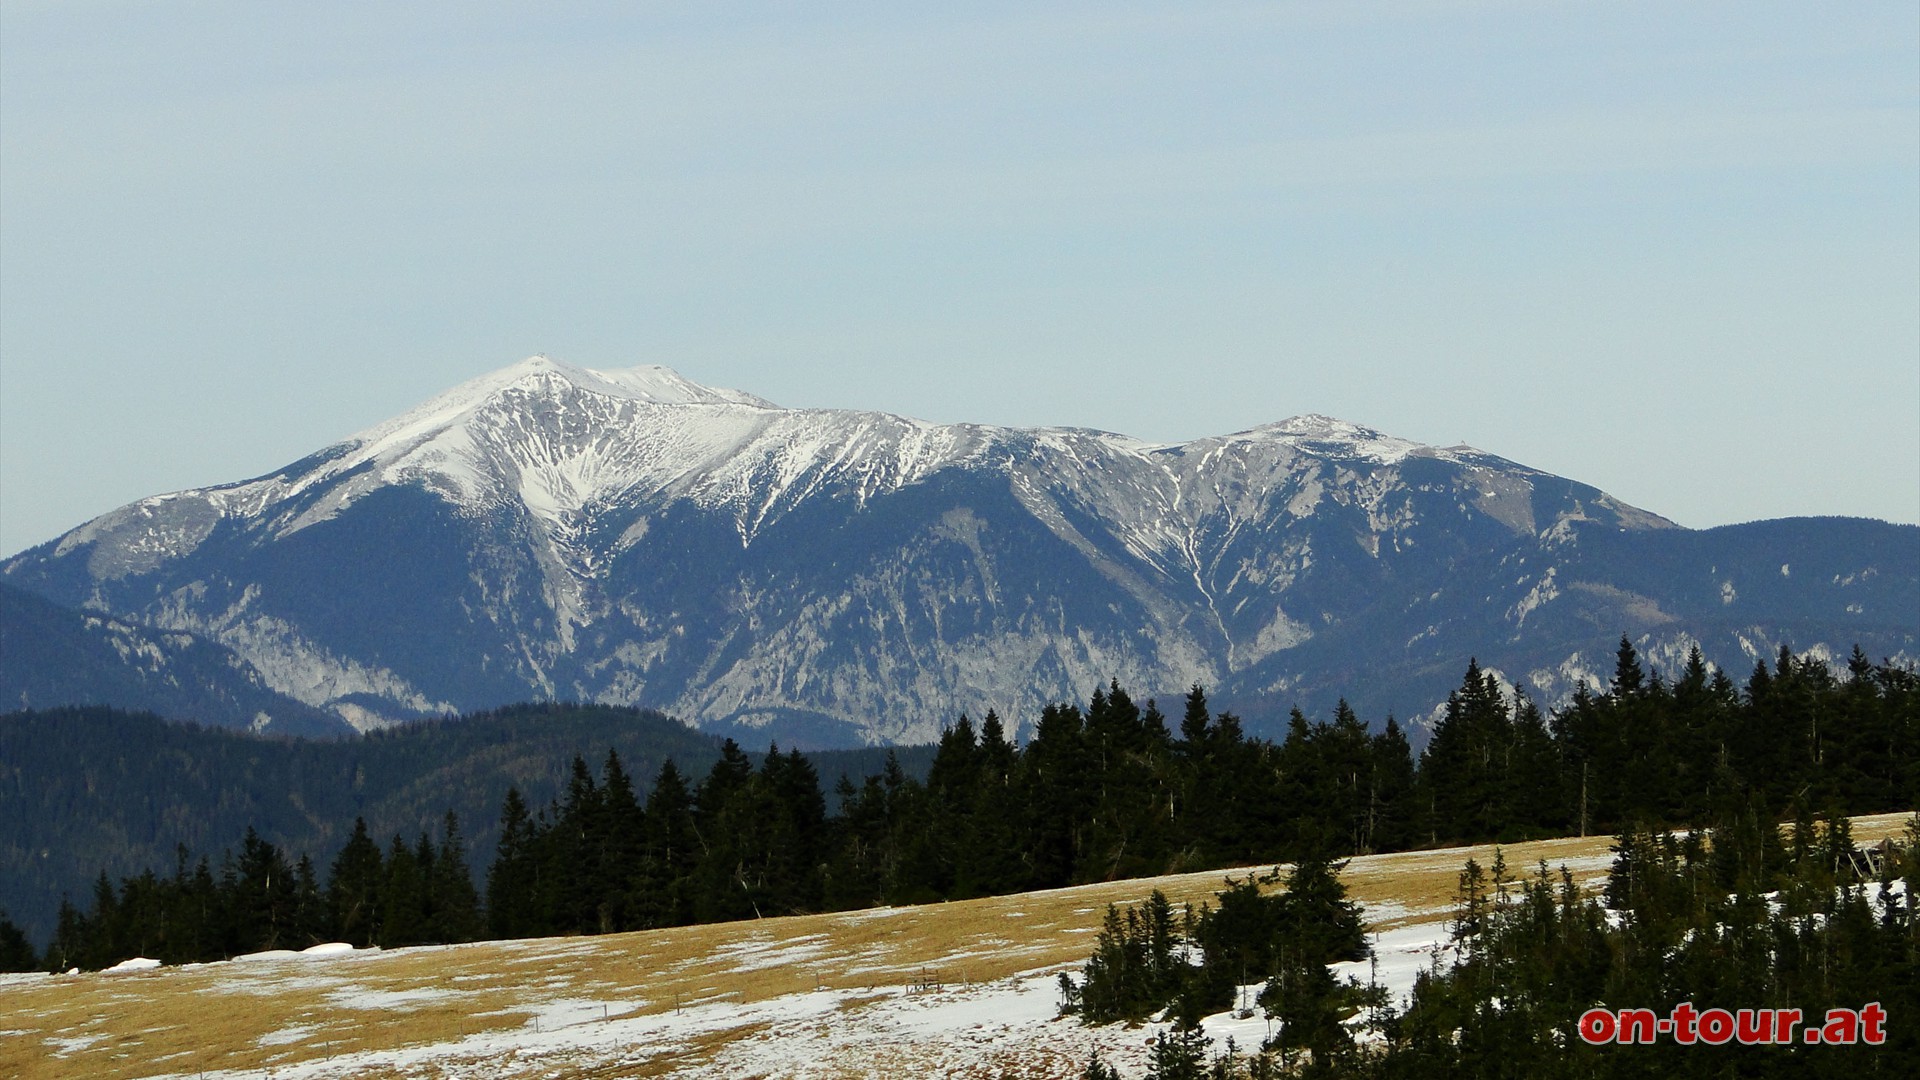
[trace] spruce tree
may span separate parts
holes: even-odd
[[[48,971],[57,973],[95,965],[88,953],[90,929],[84,916],[71,902],[69,897],[63,896],[60,903],[53,936],[43,957],[44,965]]]
[[[602,902],[608,891],[608,870],[604,858],[609,829],[606,794],[596,781],[582,756],[572,758],[564,801],[554,809],[552,828],[544,840],[542,874],[553,904],[558,932],[582,934],[600,932],[603,928]]]
[[[31,946],[23,931],[8,918],[4,911],[0,911],[0,973],[22,973],[40,970],[40,959]]]
[[[1411,847],[1420,837],[1418,830],[1418,794],[1414,763],[1410,745],[1394,717],[1389,715],[1381,732],[1372,738],[1369,755],[1370,776],[1368,789],[1366,834],[1372,851],[1396,851]]]
[[[277,847],[264,841],[250,827],[243,838],[234,903],[239,951],[246,952],[287,948],[295,945],[300,901],[294,873]]]
[[[294,868],[295,897],[291,934],[293,948],[304,948],[330,940],[331,921],[326,898],[319,885],[315,868],[310,857],[303,852]]]
[[[382,917],[377,943],[387,948],[425,943],[429,938],[431,921],[427,906],[428,901],[426,877],[416,849],[406,844],[402,837],[396,834],[391,841],[385,860],[386,875],[381,892]]]
[[[1001,719],[990,709],[982,721],[970,804],[976,808],[966,832],[956,845],[955,896],[987,896],[1019,891],[1023,878],[1017,843],[1017,824],[1027,813],[1018,801],[1022,790],[1014,782],[1020,751],[1006,738]]]
[[[1366,727],[1342,697],[1337,703],[1332,724],[1323,729],[1319,738],[1321,782],[1332,800],[1333,820],[1339,835],[1331,846],[1334,853],[1348,855],[1366,854],[1375,850],[1372,825],[1373,781],[1372,741]]]
[[[587,888],[596,899],[594,909],[596,929],[601,933],[636,928],[638,916],[628,908],[640,869],[641,852],[644,842],[644,813],[637,799],[631,779],[621,765],[617,751],[610,750],[603,766],[601,790],[601,817],[594,842],[598,874]]]
[[[503,801],[499,841],[495,859],[488,869],[486,885],[487,930],[495,938],[506,939],[526,937],[548,932],[540,904],[539,878],[541,863],[535,824],[517,787],[510,787]]]
[[[691,891],[698,842],[694,831],[693,801],[684,779],[671,758],[663,764],[648,795],[643,814],[644,832],[641,868],[636,884],[635,912],[639,926],[646,928],[683,925],[694,919]]]
[[[1421,760],[1420,778],[1431,810],[1434,839],[1455,841],[1496,836],[1507,823],[1511,777],[1509,773],[1514,742],[1512,721],[1497,680],[1491,673],[1483,673],[1476,660],[1471,660],[1460,688],[1449,695],[1445,711]]]
[[[443,943],[472,941],[479,937],[483,928],[478,897],[460,833],[457,815],[450,809],[443,819],[440,844],[429,874],[427,885],[432,918],[427,934],[431,940]]]
[[[1152,1041],[1149,1052],[1148,1080],[1207,1080],[1210,1041],[1202,1030],[1195,1026],[1177,1026],[1172,1030],[1160,1033]]]
[[[827,838],[825,802],[814,767],[796,748],[783,755],[771,749],[758,778],[766,789],[765,804],[770,812],[763,821],[764,850],[757,859],[764,867],[767,908],[781,914],[795,914],[818,910],[822,900],[822,876]]]
[[[352,834],[331,866],[326,893],[332,935],[359,948],[371,947],[379,938],[382,918],[381,903],[386,875],[386,865],[378,845],[371,839],[363,818],[356,818]]]
[[[1289,871],[1278,901],[1278,930],[1280,938],[1290,943],[1288,947],[1306,962],[1323,965],[1334,962],[1364,960],[1369,954],[1360,906],[1347,898],[1347,889],[1338,876],[1345,863],[1335,864],[1322,859],[1301,859]]]
[[[1021,803],[1028,809],[1027,830],[1021,848],[1028,863],[1028,884],[1034,888],[1058,887],[1073,883],[1080,868],[1088,820],[1096,797],[1091,788],[1092,768],[1083,733],[1082,714],[1073,705],[1048,705],[1044,709],[1021,759]]]
[[[721,756],[697,790],[695,816],[696,835],[702,847],[694,893],[695,916],[702,922],[761,917],[765,890],[765,829],[768,811],[766,784],[757,782],[749,758],[730,738],[723,744]]]
[[[1560,758],[1541,712],[1524,690],[1516,685],[1514,690],[1510,729],[1512,742],[1506,755],[1509,792],[1505,825],[1495,837],[1516,840],[1561,835],[1566,827],[1560,800],[1564,785],[1560,770]]]

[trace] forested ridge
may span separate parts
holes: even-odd
[[[890,757],[878,772],[836,784],[833,811],[809,756],[772,747],[758,764],[729,739],[702,777],[667,759],[644,789],[616,747],[596,767],[575,755],[560,790],[542,805],[510,788],[497,814],[498,851],[474,883],[458,816],[383,842],[361,823],[339,825],[351,839],[324,867],[251,834],[220,860],[183,852],[173,865],[97,883],[89,905],[68,904],[40,964],[93,967],[137,954],[175,962],[334,940],[383,944],[598,932],[1001,893],[1220,866],[1334,857],[1428,845],[1683,823],[1738,811],[1771,821],[1800,807],[1859,814],[1914,806],[1920,691],[1915,672],[1855,655],[1844,672],[1783,652],[1740,687],[1694,658],[1672,681],[1646,670],[1623,639],[1612,684],[1549,716],[1471,663],[1418,761],[1395,721],[1373,734],[1344,704],[1320,722],[1295,712],[1282,742],[1248,738],[1232,713],[1214,714],[1196,686],[1173,719],[1112,683],[1081,706],[1048,706],[1023,744],[1011,742],[999,717],[960,718],[945,731],[922,781]]]

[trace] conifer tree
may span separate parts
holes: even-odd
[[[617,751],[610,749],[603,767],[601,818],[594,841],[598,874],[588,888],[597,898],[594,908],[595,922],[601,932],[631,929],[638,925],[637,916],[628,908],[640,869],[641,853],[644,842],[644,812],[636,796],[632,781],[621,764]]]
[[[1369,755],[1370,775],[1368,791],[1366,833],[1371,851],[1395,851],[1411,847],[1418,837],[1418,795],[1413,757],[1410,745],[1394,717],[1389,715],[1381,732],[1372,738]]]
[[[1030,888],[1049,888],[1072,884],[1080,867],[1088,820],[1093,806],[1091,759],[1085,744],[1081,711],[1073,705],[1049,705],[1044,709],[1021,759],[1021,802],[1030,810],[1022,849],[1028,862]]]
[[[382,919],[376,943],[387,948],[425,943],[429,938],[430,917],[427,907],[427,889],[426,878],[417,851],[396,834],[391,841],[385,860],[386,873],[381,894]]]
[[[990,708],[982,721],[971,801],[975,811],[960,842],[955,871],[955,896],[989,896],[1018,891],[1022,881],[1022,872],[1017,845],[1016,823],[1026,815],[1014,777],[1019,761],[1019,749],[1006,738],[1001,718]]]
[[[70,898],[63,896],[59,907],[54,933],[43,958],[47,970],[56,973],[92,965],[91,959],[86,953],[88,927],[84,916],[71,902]]]
[[[240,951],[256,951],[286,948],[296,944],[295,933],[298,920],[299,898],[293,871],[278,848],[262,839],[249,827],[243,839],[233,906],[238,937],[236,948]]]
[[[572,758],[564,801],[553,808],[551,827],[543,838],[542,878],[556,928],[561,933],[593,933],[602,930],[601,904],[609,883],[604,857],[608,831],[608,814],[605,794],[581,755]]]
[[[1206,1080],[1208,1072],[1208,1054],[1211,1044],[1205,1033],[1196,1026],[1178,1026],[1155,1036],[1150,1048],[1147,1077],[1151,1080]]]
[[[540,855],[536,848],[538,838],[535,824],[517,787],[510,787],[503,801],[500,834],[496,856],[488,870],[486,888],[487,929],[493,937],[505,939],[525,937],[545,932],[539,901]]]
[[[1323,859],[1302,858],[1289,870],[1278,903],[1278,935],[1307,963],[1323,965],[1334,962],[1362,960],[1369,954],[1361,911],[1357,904],[1347,899],[1347,891],[1338,876],[1345,863],[1335,864]]]
[[[750,760],[730,738],[723,744],[722,755],[698,788],[694,820],[702,851],[698,864],[698,880],[694,892],[696,917],[703,921],[761,917],[764,894],[763,862],[766,816],[765,783],[757,784]]]
[[[316,870],[309,855],[302,853],[294,869],[295,897],[291,933],[294,948],[304,948],[332,939],[327,899],[319,886]]]
[[[40,970],[40,959],[31,946],[23,931],[8,918],[4,911],[0,911],[0,973],[22,973]]]
[[[361,949],[372,945],[379,939],[381,920],[380,903],[386,876],[386,867],[380,849],[370,836],[363,818],[356,818],[352,833],[331,867],[326,893],[332,933],[341,940]]]
[[[1080,1080],[1121,1080],[1119,1073],[1111,1066],[1103,1062],[1096,1052],[1090,1054],[1088,1062],[1083,1070]]]
[[[1091,774],[1089,778],[1090,818],[1080,844],[1078,876],[1084,879],[1106,880],[1138,876],[1164,866],[1172,843],[1172,833],[1161,810],[1168,798],[1172,779],[1166,767],[1169,750],[1164,721],[1152,706],[1144,712],[1114,680],[1104,689],[1097,689],[1090,699],[1083,731]]]
[[[442,943],[473,941],[479,937],[483,927],[478,898],[459,828],[457,815],[450,809],[443,819],[441,839],[427,882],[432,918],[428,933],[431,940]]]
[[[646,801],[643,818],[645,832],[635,908],[638,924],[644,928],[683,925],[694,918],[690,887],[698,852],[694,826],[692,797],[677,767],[671,759],[662,764]]]
[[[1514,743],[1512,722],[1497,680],[1471,659],[1461,687],[1449,695],[1443,717],[1436,727],[1421,762],[1420,781],[1427,793],[1435,839],[1458,840],[1496,836],[1507,821],[1510,754]]]
[[[827,837],[825,803],[814,767],[796,748],[783,755],[771,749],[758,778],[765,789],[764,804],[769,812],[763,820],[764,849],[757,860],[762,866],[768,909],[786,915],[818,910],[822,899],[822,875]]]
[[[1338,840],[1333,846],[1335,853],[1349,855],[1367,854],[1374,850],[1372,823],[1374,771],[1372,757],[1372,740],[1366,727],[1342,697],[1337,703],[1332,724],[1326,727],[1320,738],[1321,767],[1340,829]]]
[[[1494,833],[1494,838],[1528,839],[1562,834],[1565,824],[1559,799],[1565,786],[1560,771],[1560,758],[1541,712],[1522,687],[1515,686],[1510,723],[1511,743],[1506,752],[1506,772],[1509,793],[1504,825]]]

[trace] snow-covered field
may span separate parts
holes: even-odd
[[[720,1078],[1073,1077],[1094,1050],[1128,1076],[1141,1076],[1156,1026],[1091,1028],[1057,1018],[1057,974],[1083,964],[1107,904],[1136,902],[1158,887],[1176,901],[1203,901],[1220,887],[1223,872],[1209,872],[918,907],[779,919],[608,936],[365,951],[324,947],[304,953],[262,954],[225,963],[63,976],[0,976],[0,1075],[21,1077],[322,1078],[363,1077],[478,1078],[595,1076]],[[1491,847],[1374,856],[1353,860],[1343,877],[1369,913],[1376,961],[1339,965],[1340,974],[1376,978],[1400,999],[1442,948],[1454,880],[1468,855],[1490,864]],[[1510,845],[1508,867],[1522,875],[1543,860],[1591,884],[1610,863],[1606,837]],[[1250,1049],[1267,1036],[1267,1022],[1256,1010],[1246,1019],[1223,1013],[1207,1021],[1208,1034]],[[1901,831],[1905,816],[1858,819],[1855,834],[1864,841]]]

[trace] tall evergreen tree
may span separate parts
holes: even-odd
[[[1471,659],[1460,688],[1449,695],[1445,711],[1422,758],[1420,776],[1432,817],[1432,840],[1461,840],[1495,836],[1507,824],[1513,725],[1498,680],[1484,671]]]
[[[1085,744],[1082,714],[1073,705],[1049,705],[1044,709],[1022,756],[1020,777],[1021,803],[1030,810],[1022,849],[1028,864],[1028,885],[1035,888],[1060,887],[1074,882],[1080,865],[1087,825],[1094,803],[1092,761]]]
[[[255,951],[287,948],[306,944],[295,939],[300,901],[294,873],[277,847],[264,841],[250,827],[244,836],[238,866],[238,879],[233,904],[239,951]]]
[[[24,932],[0,910],[0,973],[21,973],[40,970],[40,959],[31,946]]]
[[[621,763],[617,751],[610,749],[603,767],[600,789],[600,814],[588,842],[593,846],[596,874],[586,887],[593,898],[593,920],[600,933],[637,927],[637,916],[628,908],[640,869],[641,852],[644,842],[644,815],[632,782]]]
[[[406,844],[402,837],[396,834],[391,841],[385,860],[386,873],[381,894],[382,919],[377,944],[387,948],[425,943],[430,937],[431,918],[428,909],[427,878],[417,849]]]
[[[1381,732],[1373,736],[1369,754],[1370,772],[1367,808],[1367,833],[1370,851],[1395,851],[1411,847],[1421,836],[1418,826],[1418,808],[1419,796],[1411,747],[1395,718],[1389,715]]]
[[[539,837],[535,824],[518,789],[511,786],[503,800],[500,834],[496,856],[487,873],[486,906],[488,931],[496,938],[520,938],[547,932],[540,901],[540,876],[542,859],[537,847]]]
[[[456,814],[450,809],[443,819],[440,843],[430,871],[427,886],[432,917],[428,930],[430,940],[443,943],[472,941],[479,937],[483,929],[479,900],[468,861]]]
[[[797,749],[782,755],[771,748],[758,778],[765,789],[764,804],[769,812],[763,820],[763,849],[756,860],[761,866],[768,909],[784,915],[818,910],[821,905],[827,833],[825,803],[814,767]]]
[[[695,918],[691,891],[698,846],[694,825],[693,800],[685,781],[671,759],[663,764],[648,795],[643,814],[644,832],[641,869],[636,885],[635,910],[639,925],[646,928],[682,925]]]
[[[332,935],[361,949],[373,945],[379,938],[382,918],[381,902],[386,876],[386,865],[378,845],[370,838],[364,818],[356,818],[352,834],[331,866],[326,893]]]

